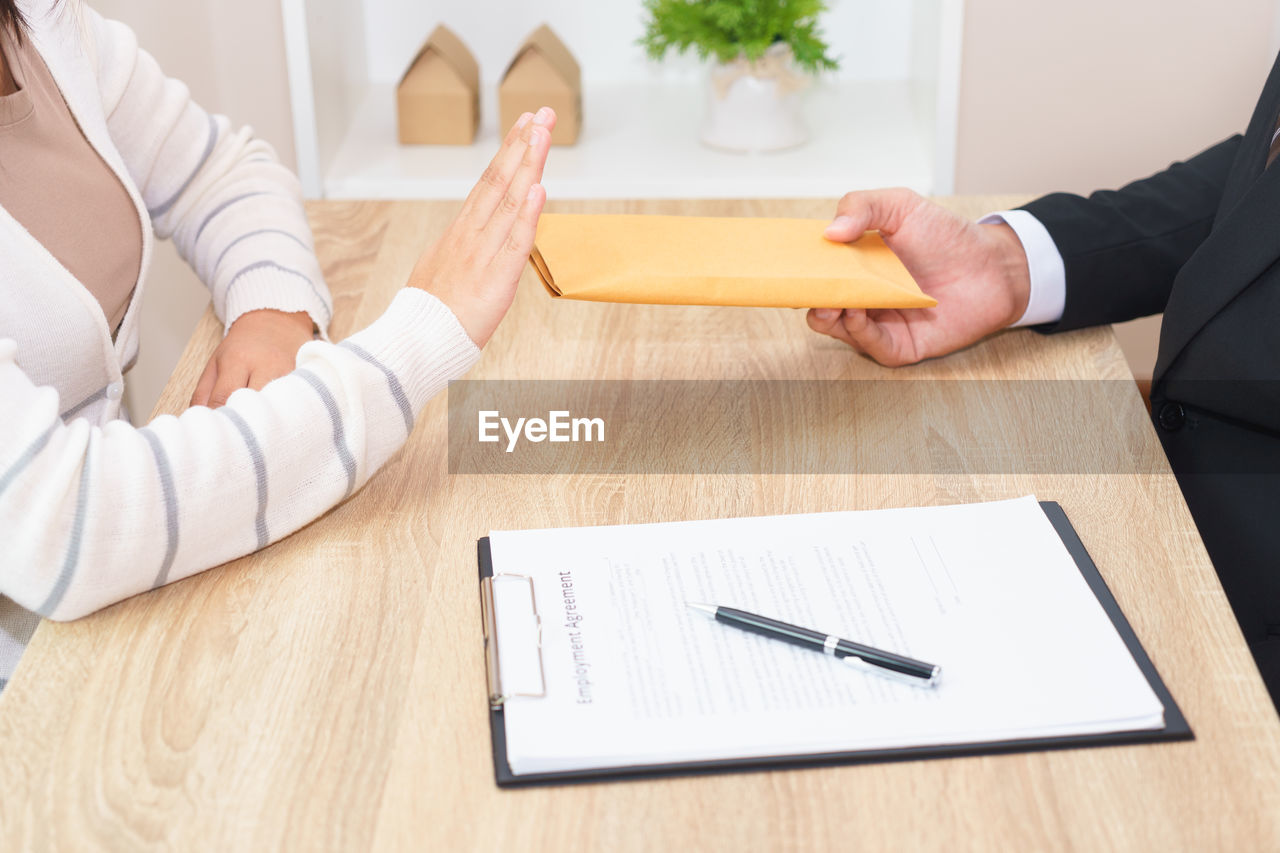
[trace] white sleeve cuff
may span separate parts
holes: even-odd
[[[319,278],[318,264],[311,262],[315,270],[312,276],[285,269],[273,263],[252,265],[237,275],[224,292],[223,315],[225,333],[240,316],[253,310],[270,309],[289,313],[304,312],[311,317],[323,340],[328,340],[328,327],[332,312],[327,288],[322,279],[319,286],[313,283],[313,278]]]
[[[451,310],[435,296],[419,288],[401,287],[388,309],[367,327],[346,340],[369,353],[398,379],[415,416],[430,398],[446,387],[449,381],[460,378],[479,360],[481,352]]]
[[[1007,210],[990,214],[979,220],[980,224],[1004,223],[1011,227],[1021,242],[1027,257],[1030,281],[1030,296],[1028,305],[1022,317],[1011,326],[1016,327],[1054,323],[1062,318],[1065,302],[1065,270],[1063,260],[1050,234],[1043,224],[1026,210]]]

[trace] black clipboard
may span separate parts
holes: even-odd
[[[508,766],[504,717],[491,686],[490,720],[495,779],[499,787],[565,784],[735,772],[788,769],[1092,747],[1193,740],[1195,735],[1146,653],[1059,503],[1041,500],[1040,505],[1164,708],[1165,728],[1156,730],[1032,738],[933,746],[903,747],[813,754],[725,759],[514,775]],[[482,583],[493,575],[489,541],[487,536],[478,541],[479,575]],[[488,639],[488,612],[481,607]],[[491,600],[482,592],[482,603],[491,606]]]

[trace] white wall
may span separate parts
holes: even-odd
[[[1070,3],[1028,3],[1023,0],[969,0],[966,7],[958,156],[958,193],[1076,191],[1114,186],[1151,173],[1244,128],[1274,58],[1275,0],[1124,0],[1075,0]]]
[[[1276,0],[1074,0],[1068,3],[1039,3],[1022,0],[966,0],[955,190],[959,193],[1042,193],[1055,190],[1082,192],[1119,185],[1151,173],[1244,129],[1276,52]],[[1146,319],[1117,328],[1135,375],[1149,379],[1155,359],[1159,320]]]
[[[91,5],[102,14],[128,23],[137,32],[141,46],[153,54],[167,73],[184,81],[202,107],[231,116],[234,122],[253,125],[258,135],[272,143],[283,161],[293,167],[294,156],[279,4],[262,0],[91,0]],[[208,301],[207,292],[167,241],[157,246],[142,312],[142,346],[138,364],[127,378],[127,401],[135,422],[146,420]]]

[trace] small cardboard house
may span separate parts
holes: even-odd
[[[570,145],[576,142],[581,124],[581,76],[578,64],[563,43],[546,25],[542,25],[530,35],[520,47],[504,74],[499,87],[501,126],[508,129],[524,112],[534,112],[542,106],[549,106],[557,112],[557,122],[551,137],[552,144]]]
[[[473,55],[455,34],[443,26],[438,26],[427,39],[400,81],[397,91],[399,141],[403,144],[442,144],[469,145],[474,141],[479,121],[479,68]]]

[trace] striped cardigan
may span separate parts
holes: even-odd
[[[263,308],[308,312],[323,331],[331,317],[331,302],[316,260],[296,178],[279,164],[269,146],[194,105],[182,83],[166,78],[129,29],[74,3],[33,0],[24,4],[33,40],[87,139],[130,192],[143,226],[143,265],[136,291],[114,342],[97,301],[14,219],[0,208],[0,564],[0,687],[9,676],[39,616],[71,620],[127,597],[244,555],[291,533],[358,489],[403,443],[424,403],[475,362],[479,352],[448,308],[422,290],[404,290],[374,324],[343,342],[313,341],[299,351],[296,370],[259,391],[238,390],[223,409],[194,408],[137,429],[119,418],[124,374],[138,352],[138,316],[154,236],[170,237],[210,290],[215,311],[227,326],[245,311]]]

